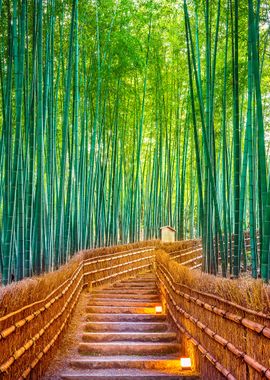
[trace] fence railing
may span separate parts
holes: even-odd
[[[84,254],[76,261],[74,269],[68,278],[42,299],[22,307],[5,315],[0,318],[0,378],[5,380],[26,379],[34,369],[38,377],[43,371],[50,359],[51,350],[61,333],[65,328],[84,286],[97,286],[119,280],[152,267],[155,259],[154,247],[148,247],[132,249],[113,254],[108,254],[86,258]]]
[[[45,296],[27,303],[20,303],[21,307],[8,309],[13,296],[12,290],[6,294],[7,299],[1,301],[7,311],[0,313],[0,379],[9,380],[29,378],[33,370],[37,379],[52,358],[54,346],[67,324],[84,287],[90,288],[115,282],[156,266],[158,283],[167,308],[174,323],[182,334],[183,347],[192,345],[197,362],[200,362],[200,368],[203,378],[218,378],[218,376],[232,380],[237,379],[270,379],[269,357],[270,347],[270,315],[250,309],[232,301],[190,286],[188,282],[177,283],[170,269],[175,267],[174,262],[192,269],[201,266],[202,250],[200,239],[172,244],[162,244],[162,249],[168,253],[166,262],[156,259],[156,248],[160,248],[159,244],[148,242],[132,248],[124,247],[107,248],[100,250],[85,251],[59,271],[43,276],[39,287]],[[25,295],[22,286],[15,295],[18,300]],[[42,281],[48,277],[50,281]],[[34,286],[28,288],[34,290]],[[31,284],[31,280],[26,280]]]
[[[161,248],[169,254],[172,260],[177,261],[177,262],[190,268],[191,269],[197,269],[202,267],[203,263],[203,249],[201,240],[195,239],[197,240],[189,240],[180,242],[176,242],[174,245],[178,248],[174,250],[172,244],[166,246],[166,244]],[[248,233],[245,233],[245,238],[244,242],[246,251],[250,249],[250,238]],[[232,236],[232,245],[231,247],[233,251],[234,243],[234,236]],[[257,246],[259,250],[260,245],[259,241],[257,241]],[[219,257],[220,261],[222,259]]]
[[[259,379],[263,378],[270,379],[270,365],[269,361],[270,355],[270,316],[261,312],[254,311],[212,294],[199,291],[184,284],[176,283],[167,265],[157,260],[157,275],[162,293],[169,312],[178,329],[185,335],[187,347],[190,343],[202,354],[196,360],[201,362],[200,369],[203,378],[217,378],[217,374],[213,372],[213,367],[222,376],[228,379]]]
[[[196,269],[202,267],[203,255],[203,250],[201,240],[195,239],[197,240],[192,240],[177,242],[173,245],[172,244],[168,245],[164,245],[160,248],[165,251],[170,255],[170,259],[175,261],[192,269]]]

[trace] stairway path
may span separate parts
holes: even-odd
[[[161,305],[161,301],[153,274],[148,273],[137,278],[132,278],[101,289],[95,289],[90,293],[83,326],[83,331],[78,348],[78,354],[70,361],[69,366],[61,375],[62,380],[120,380],[141,379],[152,380],[157,379],[162,380],[199,379],[199,377],[190,372],[181,372],[179,366],[180,351],[181,347],[177,339],[176,334],[171,328],[164,313],[156,314],[155,307]]]

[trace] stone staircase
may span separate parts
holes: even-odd
[[[176,338],[176,334],[170,327],[164,314],[156,314],[155,306],[160,305],[160,299],[154,275],[148,273],[138,278],[122,281],[110,287],[94,290],[90,293],[81,343],[78,348],[78,356],[71,361],[70,366],[61,376],[63,380],[109,380],[127,380],[131,379],[162,380],[199,379],[199,377],[190,372],[180,372],[180,346]]]

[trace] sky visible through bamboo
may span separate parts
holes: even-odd
[[[269,88],[270,50],[270,1],[202,0],[95,0],[91,1],[69,0],[0,0],[0,265],[3,284],[56,269],[81,249],[159,238],[159,229],[163,224],[176,227],[178,239],[202,237],[203,246],[203,270],[209,273],[237,277],[246,270],[255,278],[270,279],[270,98]],[[250,235],[250,248],[245,246],[245,234]]]

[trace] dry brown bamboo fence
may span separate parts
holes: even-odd
[[[178,241],[180,242],[163,244],[160,248],[169,254],[172,260],[174,260],[183,265],[191,268],[189,269],[196,269],[202,266],[203,254],[202,243],[200,239],[193,239],[195,240]]]
[[[193,239],[195,240],[178,241],[180,242],[163,244],[160,248],[170,254],[172,260],[174,260],[181,264],[186,266],[193,270],[196,269],[201,268],[203,263],[203,252],[202,241],[199,239]],[[250,251],[250,236],[246,231],[245,235],[245,249]],[[234,245],[234,236],[232,236],[232,250]],[[257,243],[258,250],[259,248],[259,240]]]
[[[252,380],[265,378],[270,380],[270,315],[255,311],[218,296],[198,290],[185,284],[185,280],[178,284],[174,279],[178,264],[172,263],[169,256],[164,253],[163,260],[157,256],[157,276],[164,301],[173,321],[183,335],[183,348],[192,356],[195,363],[199,363],[202,379],[217,379],[221,378],[245,380]]]
[[[122,279],[151,268],[155,259],[154,247],[148,246],[144,243],[138,244],[136,248],[126,246],[100,249],[82,252],[68,264],[58,271],[33,280],[29,279],[22,282],[21,286],[17,285],[17,295],[15,285],[5,288],[0,301],[1,306],[0,327],[0,379],[11,380],[33,378],[39,378],[49,362],[53,352],[53,348],[61,333],[65,328],[80,295],[84,287],[101,285]],[[23,302],[23,306],[13,310],[9,310],[9,300],[15,297],[19,302],[25,295],[25,288],[39,293],[41,287],[43,288],[42,293],[45,297],[30,303]],[[51,291],[51,283],[55,285]],[[48,276],[50,281],[45,281]],[[11,304],[14,308],[14,300]],[[35,285],[31,287],[32,281]],[[115,249],[116,253],[111,253]]]
[[[222,378],[248,380],[266,378],[270,379],[270,317],[268,313],[251,309],[229,299],[224,289],[224,298],[211,292],[211,286],[208,293],[190,285],[188,278],[193,276],[191,270],[201,265],[202,248],[200,239],[173,243],[145,242],[129,245],[98,249],[81,252],[66,265],[59,270],[40,277],[19,282],[1,290],[0,297],[0,379],[6,380],[34,378],[40,378],[53,355],[55,344],[66,326],[83,288],[105,285],[150,269],[154,265],[157,269],[157,276],[164,302],[174,323],[178,328],[184,351],[191,355],[195,364],[199,368],[204,379],[217,379]],[[189,274],[187,278],[184,272],[180,283],[175,280],[177,268],[184,268]],[[222,295],[223,290],[221,279],[212,279]],[[158,253],[156,259],[156,252],[163,252],[163,260]],[[156,250],[160,248],[164,251]]]

